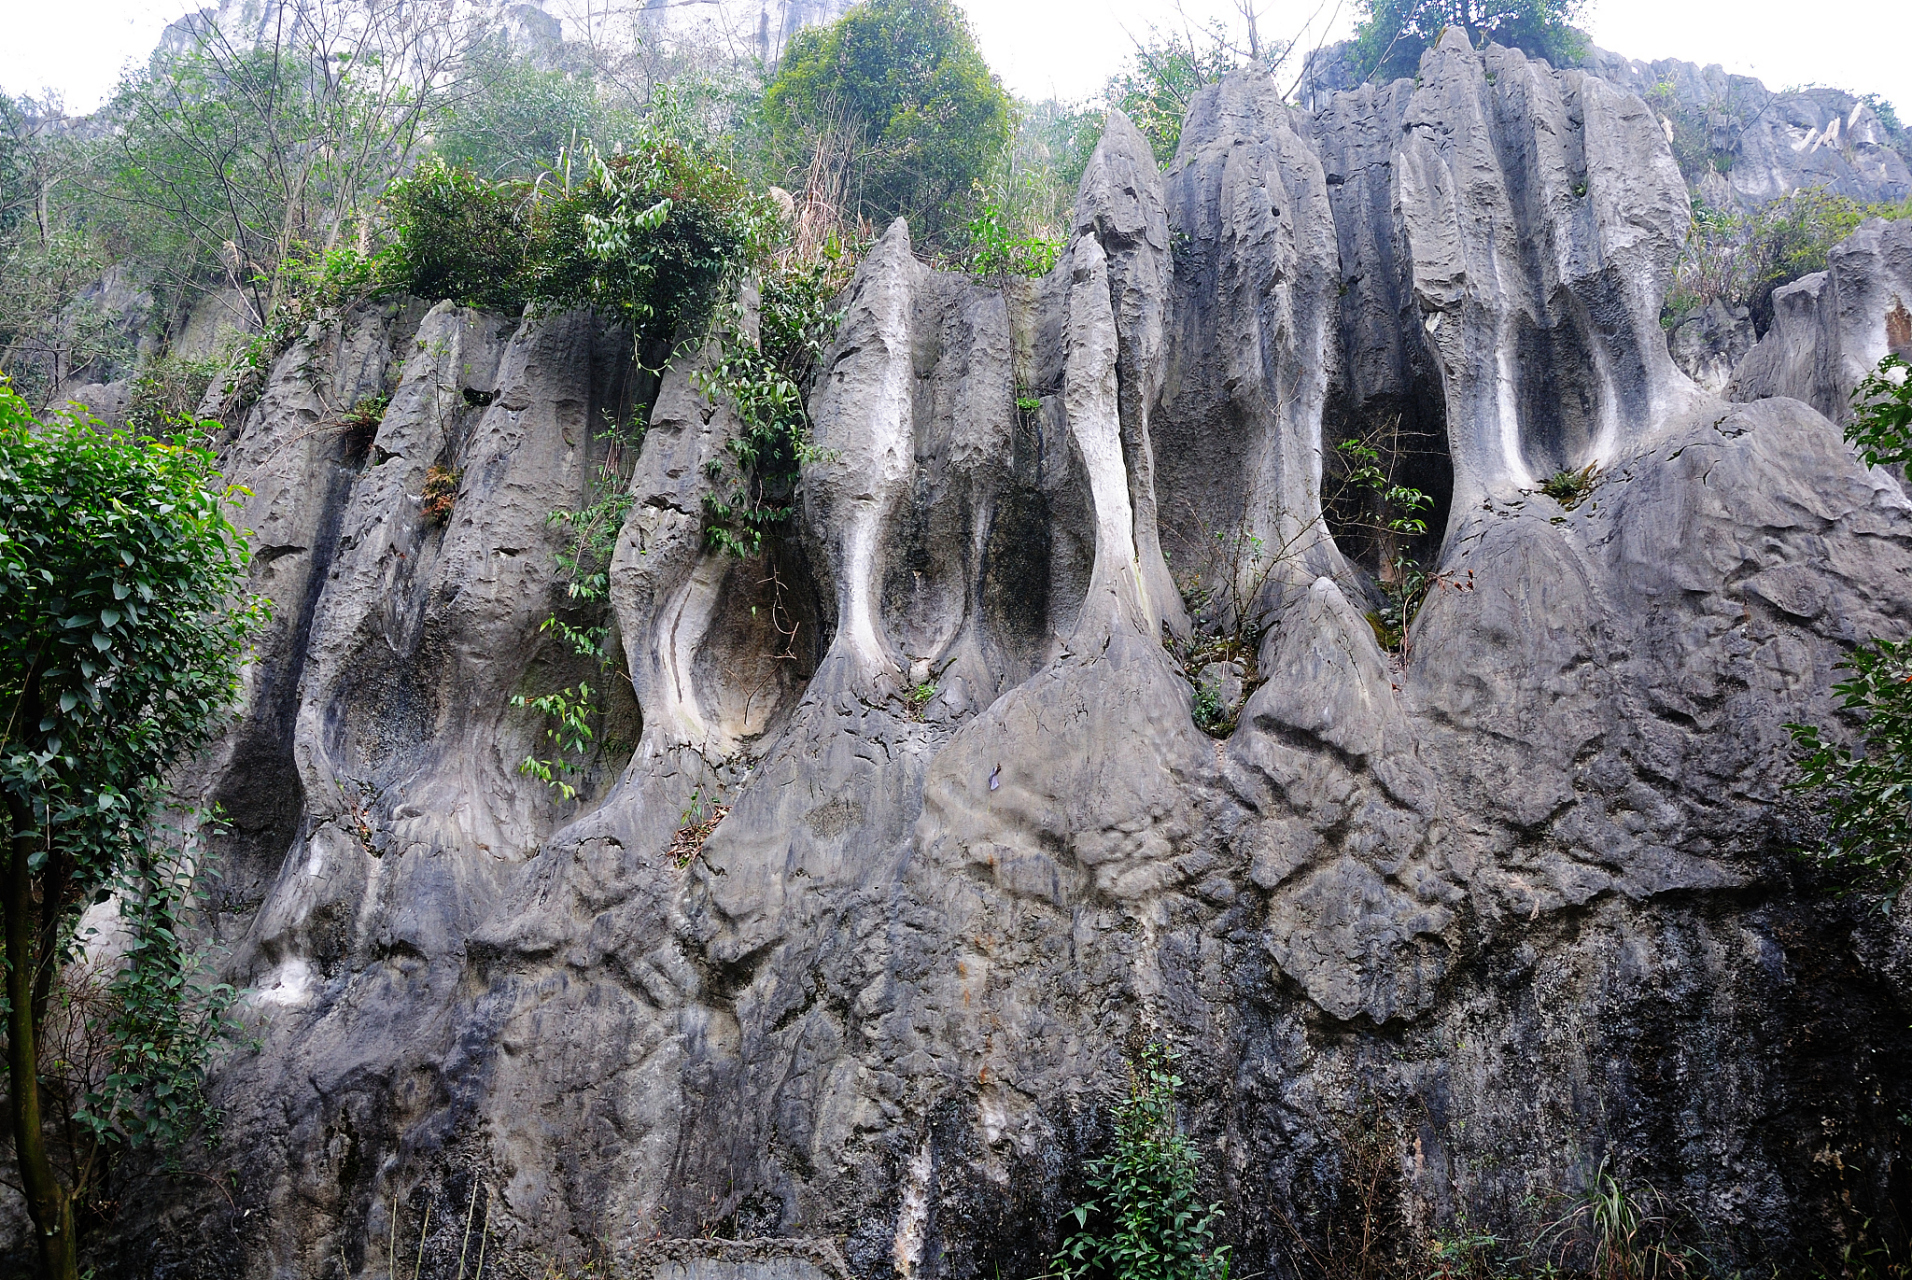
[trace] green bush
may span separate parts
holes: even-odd
[[[732,170],[664,133],[651,131],[626,153],[605,157],[588,142],[539,182],[491,181],[437,160],[395,185],[388,199],[389,246],[379,273],[384,284],[418,296],[509,312],[530,305],[549,312],[588,305],[627,324],[641,346],[675,342],[702,329],[725,278],[760,254],[778,226],[774,204],[751,191]]]
[[[1856,416],[1845,432],[1847,440],[1856,446],[1867,466],[1912,463],[1912,364],[1897,355],[1886,355],[1875,370],[1862,381],[1851,396]]]
[[[1461,26],[1476,49],[1491,41],[1543,58],[1556,67],[1574,66],[1585,57],[1585,39],[1570,26],[1585,0],[1361,0],[1360,19],[1354,38],[1353,62],[1369,78],[1384,81],[1415,76],[1421,56],[1448,26]]]
[[[834,24],[806,29],[793,40],[762,102],[762,115],[775,163],[795,176],[807,171],[818,149],[842,151],[844,194],[854,214],[881,226],[897,216],[907,216],[918,245],[935,245],[957,237],[970,213],[972,184],[986,178],[1011,137],[1010,100],[982,58],[961,11],[949,0],[865,0]]]
[[[1829,251],[1871,217],[1894,219],[1912,216],[1912,199],[1899,204],[1863,203],[1816,188],[1798,191],[1751,212],[1712,209],[1696,198],[1693,223],[1666,306],[1673,319],[1718,300],[1750,308],[1758,332],[1765,333],[1773,314],[1772,294],[1779,288],[1827,267]]]
[[[1833,687],[1846,714],[1858,722],[1856,745],[1830,740],[1818,726],[1789,722],[1799,774],[1792,787],[1814,794],[1815,806],[1827,829],[1814,858],[1853,885],[1882,884],[1888,906],[1912,878],[1912,641],[1873,639],[1857,646],[1839,666],[1852,675]],[[1912,460],[1912,386],[1889,375],[1909,368],[1904,360],[1889,355],[1853,395],[1858,412],[1845,434],[1868,464],[1888,464]]]
[[[520,182],[491,182],[441,159],[433,159],[393,187],[385,200],[392,239],[382,268],[386,281],[422,299],[453,299],[465,305],[506,312],[521,311],[528,297],[527,258],[529,188]]]
[[[1068,1214],[1076,1226],[1053,1261],[1053,1274],[1065,1280],[1227,1280],[1232,1250],[1213,1241],[1223,1214],[1218,1205],[1202,1205],[1198,1191],[1200,1159],[1192,1141],[1180,1130],[1176,1112],[1180,1079],[1174,1072],[1175,1054],[1163,1045],[1149,1044],[1131,1068],[1128,1094],[1115,1108],[1114,1148],[1109,1156],[1091,1165],[1087,1178],[1093,1197]]]

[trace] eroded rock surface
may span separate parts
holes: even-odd
[[[812,401],[817,440],[788,538],[752,561],[707,546],[701,500],[733,420],[670,373],[636,462],[610,588],[633,701],[570,805],[515,769],[540,725],[509,698],[578,679],[539,622],[561,605],[548,512],[582,504],[604,455],[594,424],[625,411],[627,354],[584,315],[513,323],[449,307],[367,315],[292,350],[228,450],[277,620],[253,672],[248,717],[207,774],[236,821],[217,920],[259,1041],[221,1066],[232,1198],[152,1174],[154,1211],[115,1238],[123,1274],[377,1275],[393,1225],[451,1268],[478,1203],[497,1265],[668,1236],[834,1237],[856,1276],[1035,1274],[1140,1038],[1181,1045],[1189,1108],[1246,1271],[1287,1272],[1294,1238],[1349,1189],[1352,1127],[1384,1114],[1411,1223],[1518,1227],[1533,1192],[1582,1184],[1603,1158],[1682,1197],[1729,1255],[1770,1262],[1826,1251],[1892,1198],[1910,1044],[1899,924],[1798,882],[1784,785],[1787,720],[1828,720],[1835,663],[1858,638],[1907,631],[1912,514],[1895,482],[1859,467],[1823,412],[1791,398],[1728,404],[1675,368],[1658,319],[1688,207],[1660,122],[1632,93],[1453,35],[1426,56],[1419,81],[1360,88],[1304,113],[1246,74],[1203,92],[1166,173],[1118,115],[1089,166],[1063,257],[1046,279],[985,285],[919,264],[900,222],[864,258]],[[1387,414],[1438,440],[1428,566],[1440,574],[1400,655],[1376,641],[1376,569],[1322,520],[1324,435]],[[1162,643],[1193,625],[1176,588],[1241,530],[1283,555],[1256,583],[1260,678],[1226,741],[1197,731],[1188,680]],[[369,441],[342,436],[336,410],[375,385],[394,398]],[[666,853],[697,803],[731,807],[685,867]],[[429,465],[462,475],[449,522],[427,523],[417,495]],[[1569,508],[1535,491],[1550,474],[1592,468],[1593,487]]]
[[[1912,360],[1912,221],[1872,219],[1828,253],[1828,268],[1773,291],[1774,321],[1765,336],[1736,367],[1726,394],[1742,401],[1781,395],[1803,401],[1839,423],[1852,418],[1851,394],[1888,353]]]

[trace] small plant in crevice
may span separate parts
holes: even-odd
[[[428,467],[422,491],[422,517],[428,525],[441,527],[447,524],[453,511],[463,471],[434,464]]]
[[[1177,1093],[1183,1082],[1175,1072],[1176,1053],[1161,1043],[1149,1043],[1130,1067],[1127,1095],[1115,1105],[1113,1150],[1089,1166],[1086,1178],[1092,1197],[1066,1215],[1063,1224],[1073,1224],[1051,1264],[1054,1280],[1089,1280],[1093,1277],[1134,1280],[1228,1280],[1231,1247],[1215,1243],[1222,1216],[1219,1204],[1204,1204],[1199,1194],[1200,1158],[1193,1141],[1182,1131],[1177,1114]]]
[[[1571,510],[1593,490],[1597,464],[1591,463],[1578,470],[1559,470],[1552,475],[1540,485],[1540,492],[1557,501],[1566,509]]]
[[[680,825],[675,833],[667,855],[675,869],[682,870],[699,856],[706,841],[730,810],[730,806],[706,801],[699,790],[693,792],[691,799],[680,815]]]
[[[1430,591],[1448,584],[1471,590],[1471,572],[1464,577],[1428,571],[1408,547],[1409,541],[1428,534],[1426,517],[1434,508],[1433,496],[1414,486],[1398,482],[1393,471],[1399,454],[1400,419],[1397,414],[1360,437],[1343,440],[1335,446],[1342,464],[1333,501],[1353,510],[1346,526],[1372,539],[1378,564],[1376,579],[1383,605],[1367,615],[1379,645],[1403,662],[1409,653],[1411,625]]]
[[[528,707],[544,713],[548,722],[543,735],[552,749],[550,759],[540,759],[535,751],[527,755],[518,766],[518,773],[539,779],[566,801],[574,800],[578,792],[568,779],[583,773],[583,764],[567,758],[567,754],[581,758],[588,756],[594,735],[590,722],[596,711],[588,684],[580,682],[576,687],[538,696],[514,695],[510,701],[513,707]]]
[[[1222,690],[1212,683],[1205,682],[1197,685],[1192,703],[1191,714],[1196,726],[1212,737],[1225,737],[1232,733],[1238,722],[1237,710],[1224,698]]]
[[[1241,530],[1209,532],[1207,542],[1213,545],[1207,565],[1182,576],[1178,583],[1191,626],[1187,638],[1165,635],[1164,644],[1193,686],[1191,716],[1199,729],[1213,737],[1226,737],[1235,730],[1240,705],[1263,681],[1258,668],[1259,646],[1267,626],[1260,610],[1262,592],[1278,565],[1298,552],[1312,525],[1272,549],[1260,535]]]
[[[910,686],[906,697],[911,719],[919,722],[923,721],[925,708],[936,696],[939,690],[936,684],[928,681]]]
[[[342,440],[346,457],[352,466],[362,466],[372,453],[373,443],[389,403],[389,396],[378,394],[359,398],[350,408],[338,414],[336,421],[338,433]]]

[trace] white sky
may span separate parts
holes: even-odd
[[[1759,76],[1772,88],[1815,82],[1884,95],[1899,106],[1901,118],[1912,124],[1912,8],[1908,0],[1822,0],[1816,5],[1771,0],[1590,0],[1581,20],[1599,45],[1639,59],[1675,57]],[[193,7],[184,0],[0,0],[0,88],[10,93],[58,90],[71,110],[85,112],[97,106],[127,62],[144,60],[165,24]],[[1143,35],[1151,22],[1176,22],[1174,0],[959,0],[968,11],[986,57],[1019,96],[1080,98],[1094,91],[1128,52],[1130,34]],[[1309,20],[1335,38],[1347,32],[1355,0],[1259,0],[1263,35],[1285,38],[1303,30]],[[1183,7],[1192,18],[1225,17],[1240,26],[1233,0],[1184,0]]]

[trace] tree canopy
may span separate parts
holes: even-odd
[[[141,439],[71,415],[39,424],[8,384],[0,379],[0,766],[6,840],[0,890],[6,971],[8,1069],[16,1162],[49,1272],[58,1280],[75,1275],[74,1214],[106,1145],[177,1140],[198,1115],[198,1060],[205,1045],[177,924],[186,874],[167,847],[168,770],[219,730],[237,694],[244,645],[264,616],[263,604],[234,602],[249,557],[223,510],[227,496],[211,455],[186,439]],[[40,1049],[63,970],[76,955],[75,925],[86,906],[117,894],[132,940],[86,1040],[107,1045],[101,1072],[77,1092],[52,1089],[64,1115],[45,1109],[48,1079],[66,1065]],[[48,1150],[47,1128],[68,1133],[63,1160]]]
[[[1011,137],[1011,101],[984,61],[961,12],[948,0],[867,0],[834,24],[804,30],[793,42],[764,96],[762,111],[771,143],[788,169],[809,164],[821,151],[824,162],[841,166],[844,195],[857,213],[880,226],[896,216],[908,216],[918,242],[936,241],[956,233],[969,219],[972,184],[986,176]]]
[[[1490,41],[1518,49],[1559,66],[1574,65],[1584,54],[1584,40],[1570,25],[1585,0],[1362,0],[1361,21],[1356,31],[1352,55],[1356,69],[1369,78],[1384,80],[1415,76],[1420,57],[1448,26],[1460,26],[1476,48]]]

